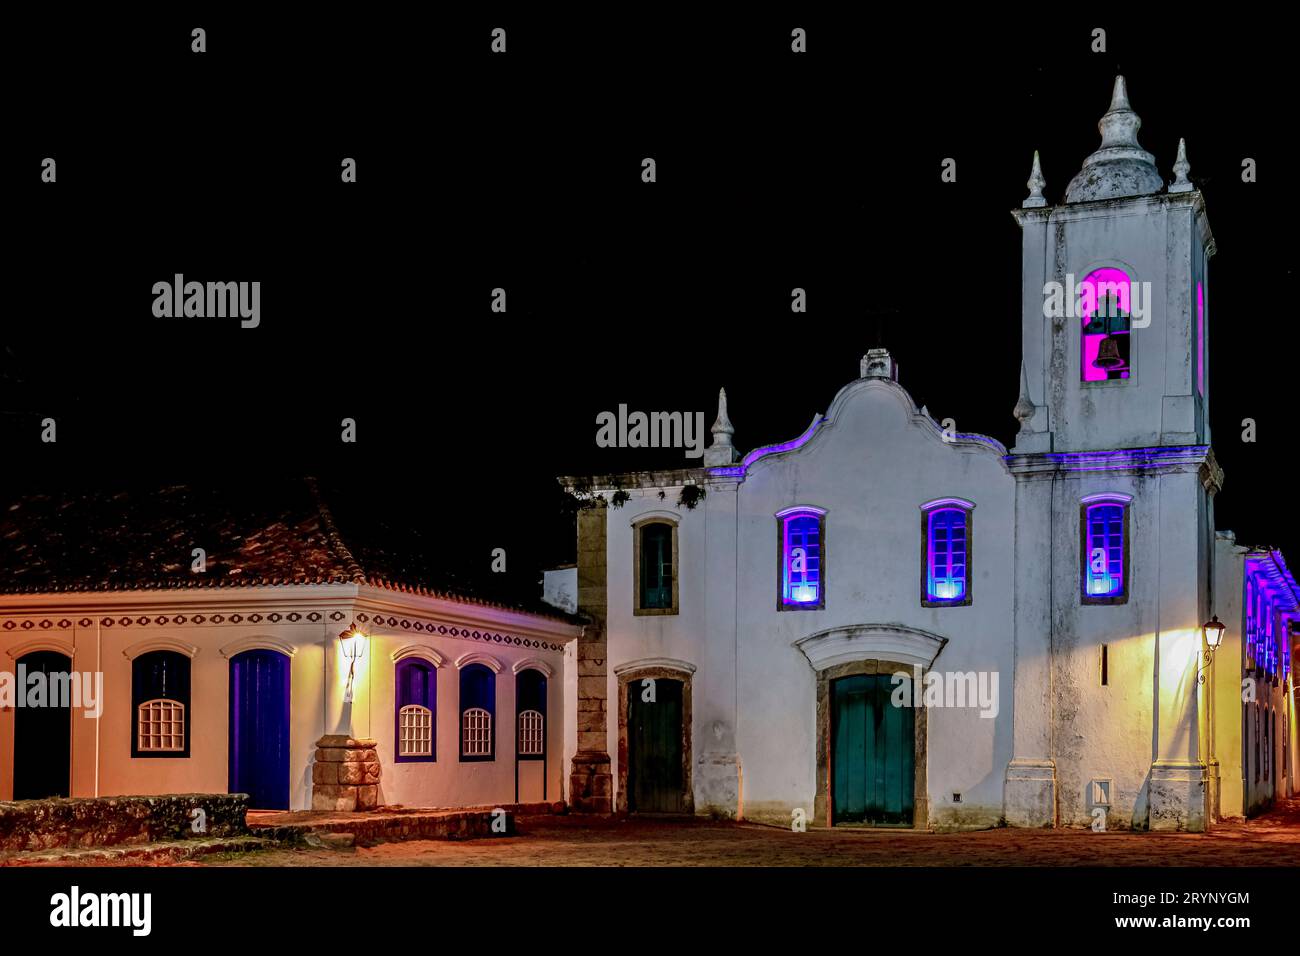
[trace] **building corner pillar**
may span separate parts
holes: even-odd
[[[607,508],[602,499],[596,499],[578,512],[577,583],[579,612],[591,619],[577,642],[577,750],[572,759],[568,791],[570,808],[575,812],[609,814],[613,808],[613,784],[612,765],[608,750],[608,663],[605,621],[607,610]]]

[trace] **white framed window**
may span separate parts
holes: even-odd
[[[171,752],[185,750],[185,707],[181,702],[167,699],[153,699],[140,704],[138,708],[138,750],[144,752]]]
[[[518,752],[520,756],[541,756],[544,752],[544,718],[541,712],[529,709],[519,713],[519,748]]]
[[[462,715],[462,756],[490,756],[492,752],[492,714],[484,708],[474,707],[465,710]]]
[[[428,756],[432,754],[432,712],[429,708],[413,704],[401,707],[399,714],[399,756]]]

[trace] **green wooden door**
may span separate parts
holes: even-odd
[[[889,675],[859,675],[836,680],[831,683],[833,823],[857,822],[879,825],[912,825],[914,802],[914,711],[909,707],[894,707],[890,699],[893,688]]]
[[[654,701],[645,701],[646,690],[639,679],[628,684],[628,810],[634,812],[680,813],[684,811],[683,737],[682,717],[683,686],[680,681],[658,677],[654,681]]]

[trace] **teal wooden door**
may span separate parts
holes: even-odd
[[[685,809],[683,759],[683,684],[676,680],[657,677],[654,682],[654,701],[644,701],[645,691],[640,680],[631,681],[628,686],[628,714],[627,723],[628,745],[628,809],[632,812],[682,813]]]
[[[889,675],[859,675],[836,680],[831,683],[832,791],[832,823],[856,822],[880,825],[912,825],[914,804],[914,710],[909,707],[895,707],[889,700],[893,689]]]

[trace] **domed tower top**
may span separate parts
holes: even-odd
[[[1065,196],[1067,204],[1153,194],[1163,189],[1163,180],[1154,164],[1154,157],[1140,147],[1136,136],[1142,122],[1130,105],[1123,75],[1116,77],[1110,106],[1099,122],[1098,127],[1102,137],[1101,146],[1085,160],[1083,167],[1070,182]]]

